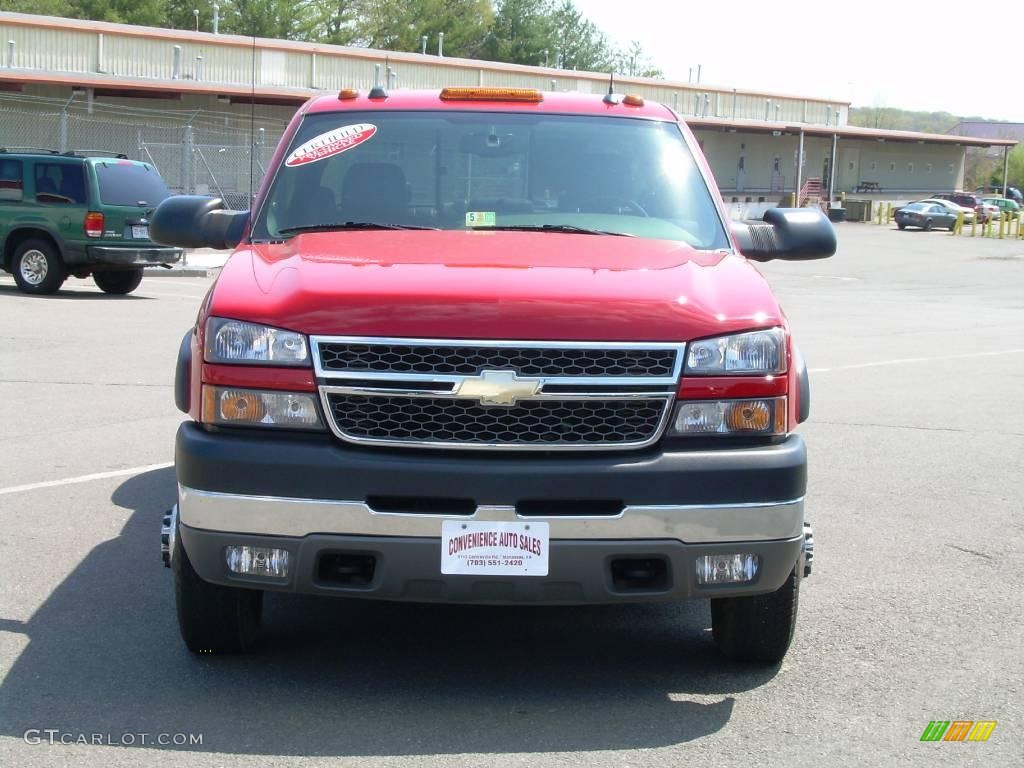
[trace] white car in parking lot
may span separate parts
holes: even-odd
[[[936,198],[932,199],[926,199],[918,202],[933,204],[938,204],[942,205],[950,211],[955,214],[963,213],[963,220],[964,224],[970,224],[974,222],[975,216],[975,212],[973,209],[959,205],[949,200]]]

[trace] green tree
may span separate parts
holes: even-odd
[[[1010,151],[1008,159],[1007,178],[1007,182],[1009,186],[1013,186],[1019,189],[1024,188],[1024,144],[1018,144]],[[1003,166],[1001,161],[996,169],[991,176],[991,184],[1002,187],[1003,182]]]
[[[293,39],[301,21],[302,11],[302,4],[293,0],[231,0],[221,4],[220,33],[281,39]]]
[[[68,0],[0,0],[0,11],[37,14],[44,15],[66,17],[70,16],[70,5]]]
[[[653,64],[643,51],[641,43],[633,40],[628,50],[616,53],[617,64],[616,68],[620,73],[632,76],[659,78],[664,76],[662,71]]]
[[[552,44],[558,55],[558,63],[561,68],[597,71],[609,71],[616,68],[617,53],[602,32],[578,10],[572,0],[562,0],[553,13],[553,27]]]
[[[358,19],[355,23],[355,39],[363,45],[386,50],[419,51],[421,36],[427,35],[431,52],[436,52],[439,34],[444,33],[444,56],[478,58],[485,45],[488,30],[493,20],[493,7],[490,0],[358,0]]]
[[[69,17],[148,26],[164,26],[167,20],[166,11],[166,0],[68,0],[68,11],[65,15]]]
[[[300,3],[300,11],[294,32],[297,39],[340,45],[351,45],[357,38],[356,21],[358,15],[357,0],[306,0]]]
[[[550,0],[503,0],[498,6],[484,46],[483,57],[490,60],[529,65],[548,65],[553,63],[554,8]]]

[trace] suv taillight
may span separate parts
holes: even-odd
[[[84,222],[84,228],[86,236],[97,238],[102,236],[104,225],[104,214],[97,212],[87,212]]]

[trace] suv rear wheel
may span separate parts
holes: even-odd
[[[188,649],[194,653],[236,654],[245,652],[253,645],[261,622],[263,591],[222,586],[204,581],[193,569],[178,534],[175,538],[172,566],[174,572],[177,615],[181,635]]]
[[[21,243],[15,251],[11,266],[15,281],[20,290],[26,293],[40,295],[55,293],[66,280],[67,272],[58,249],[51,242],[41,239],[28,239]]]
[[[784,584],[776,591],[764,595],[711,599],[711,608],[713,637],[720,650],[729,658],[736,661],[776,664],[781,662],[789,647],[794,634],[797,613],[800,578],[795,568]]]
[[[143,277],[142,267],[128,270],[102,270],[93,272],[93,278],[97,286],[105,293],[123,295],[134,291],[139,285]]]

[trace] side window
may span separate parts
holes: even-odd
[[[7,201],[21,201],[23,197],[23,164],[21,160],[2,159],[0,163],[0,200]]]
[[[40,203],[74,205],[84,205],[86,201],[86,189],[84,169],[81,164],[40,162],[36,164],[34,173],[36,201]]]

